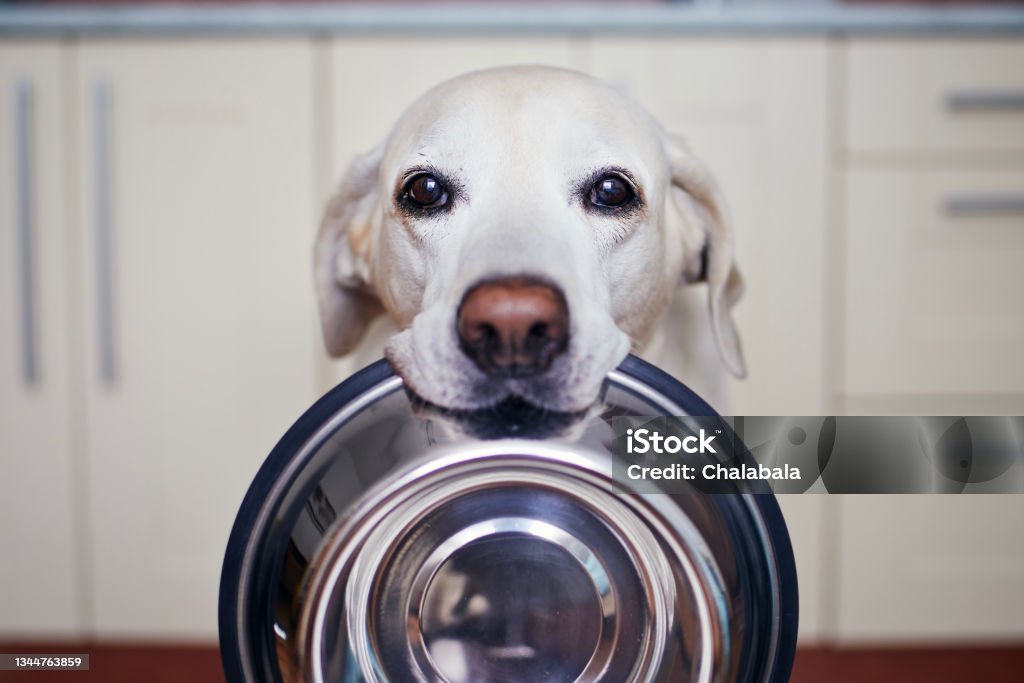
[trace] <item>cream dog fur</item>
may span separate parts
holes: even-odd
[[[719,405],[724,399],[722,366],[741,377],[745,372],[739,340],[730,312],[743,287],[734,258],[734,242],[715,182],[680,140],[667,134],[645,110],[611,86],[577,72],[545,67],[507,67],[471,73],[438,85],[413,103],[381,144],[354,161],[325,211],[315,248],[315,274],[323,334],[329,354],[340,356],[358,347],[373,320],[384,313],[393,326],[384,345],[387,356],[415,393],[439,407],[462,410],[486,408],[514,395],[548,411],[583,411],[596,400],[603,378],[631,349],[662,365]],[[473,284],[496,277],[525,275],[548,281],[563,293],[569,316],[568,347],[542,373],[527,377],[495,377],[481,370],[460,347],[455,321],[461,301]],[[594,203],[594,186],[607,178],[633,195],[628,205],[613,208]],[[428,208],[410,204],[410,183],[425,178],[444,203]],[[362,345],[367,358],[380,354],[380,339]],[[705,300],[697,308],[694,294]],[[680,287],[699,282],[707,287]]]

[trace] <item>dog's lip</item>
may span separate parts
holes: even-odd
[[[447,408],[426,400],[407,387],[406,388],[415,413],[433,415],[456,422],[472,435],[482,439],[513,438],[543,439],[557,434],[586,417],[591,407],[576,411],[558,411],[539,405],[517,394],[509,394],[492,405],[469,409],[461,408]]]

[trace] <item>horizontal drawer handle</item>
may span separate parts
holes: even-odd
[[[984,215],[1024,215],[1024,194],[960,194],[950,196],[944,199],[943,207],[946,214],[955,217],[960,217]]]
[[[946,104],[949,110],[960,113],[983,112],[1024,112],[1024,90],[1012,89],[998,89],[980,90],[958,90],[947,93],[946,98]]]

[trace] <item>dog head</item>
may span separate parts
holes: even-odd
[[[632,348],[640,349],[673,291],[682,283],[706,282],[714,335],[726,366],[739,376],[744,372],[739,342],[729,311],[743,289],[733,258],[733,244],[715,182],[679,140],[668,135],[641,107],[605,83],[575,72],[545,67],[509,67],[471,73],[436,86],[407,109],[385,141],[353,163],[325,211],[316,245],[316,280],[324,340],[331,355],[344,355],[358,343],[372,318],[386,312],[402,330],[390,340],[385,353],[416,395],[448,410],[480,410],[514,399],[553,413],[586,410],[598,395],[604,377]]]

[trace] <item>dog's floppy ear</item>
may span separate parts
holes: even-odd
[[[690,237],[684,241],[685,259],[683,277],[684,283],[706,282],[708,287],[710,321],[718,349],[725,365],[736,377],[746,377],[746,370],[740,340],[730,311],[743,293],[743,280],[736,264],[733,235],[717,183],[703,164],[692,155],[683,141],[675,136],[666,136],[666,151],[670,166],[671,182],[674,190],[685,194],[700,229],[699,238]]]
[[[328,354],[336,357],[346,354],[358,344],[369,325],[383,310],[371,284],[369,255],[377,225],[381,219],[377,178],[384,144],[353,160],[337,190],[328,202],[321,221],[314,254],[316,287],[323,337]]]

